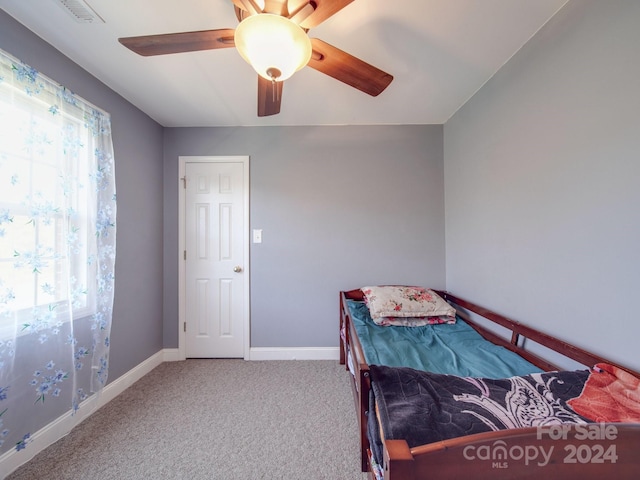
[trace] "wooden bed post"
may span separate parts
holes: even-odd
[[[344,361],[346,370],[349,371],[348,353],[351,352],[351,365],[354,370],[352,375],[351,387],[358,419],[358,425],[360,432],[361,467],[363,472],[370,471],[369,464],[367,428],[368,418],[370,381],[368,365],[364,361],[364,354],[354,329],[346,302],[347,298],[362,300],[362,293],[359,289],[346,292],[340,292],[340,328],[341,362]]]
[[[386,440],[384,448],[384,480],[397,479],[410,479],[414,478],[414,459],[406,440]]]
[[[342,292],[340,292],[340,310],[339,341],[339,345],[340,349],[339,356],[340,354],[339,361],[340,365],[346,365],[346,360],[345,345],[343,337],[343,332],[345,328],[345,316],[346,312],[344,310],[344,306],[342,298]],[[346,368],[348,371],[348,366]]]
[[[360,395],[360,406],[359,410],[360,414],[360,421],[361,455],[362,471],[365,472],[369,470],[368,448],[369,448],[367,432],[368,424],[369,407],[368,402],[368,395]],[[369,369],[361,369],[359,365],[358,367],[360,382],[360,387],[358,388],[364,389],[368,392],[370,388]]]

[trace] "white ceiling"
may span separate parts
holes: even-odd
[[[238,23],[231,0],[86,0],[105,22],[78,23],[54,0],[0,0],[2,9],[164,126],[224,126],[386,124],[443,124],[565,4],[567,0],[357,0],[308,33],[393,75],[395,79],[380,96],[371,97],[307,66],[285,82],[280,115],[258,118],[256,112],[257,76],[234,48],[141,58],[116,41],[119,37],[236,27]]]

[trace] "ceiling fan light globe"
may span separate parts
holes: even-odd
[[[265,13],[248,17],[241,22],[236,29],[234,41],[239,53],[254,69],[263,78],[270,80],[284,81],[308,63],[312,52],[311,42],[307,34],[301,27],[284,17]],[[276,78],[268,74],[278,70],[281,74]]]

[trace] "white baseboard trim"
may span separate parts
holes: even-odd
[[[186,359],[180,354],[180,350],[177,348],[173,348],[175,349],[164,349],[163,352],[163,360],[164,362],[168,362],[181,361]]]
[[[69,411],[33,434],[26,448],[18,452],[13,449],[0,456],[0,472],[3,472],[2,478],[20,467],[46,448],[65,436],[76,426],[100,408],[113,399],[164,361],[164,351],[160,351],[132,369],[111,383],[107,384],[99,394],[92,395],[81,403],[78,411],[73,416]]]
[[[272,360],[339,360],[339,347],[296,347],[292,348],[286,347],[251,347],[249,355],[249,360],[253,361]]]

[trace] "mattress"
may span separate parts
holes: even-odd
[[[485,339],[459,316],[454,324],[439,324],[416,327],[380,326],[374,323],[364,302],[351,300],[347,300],[349,311],[363,350],[367,364],[397,367],[406,367],[440,374],[497,379],[542,372],[542,370],[508,349],[494,344]]]

